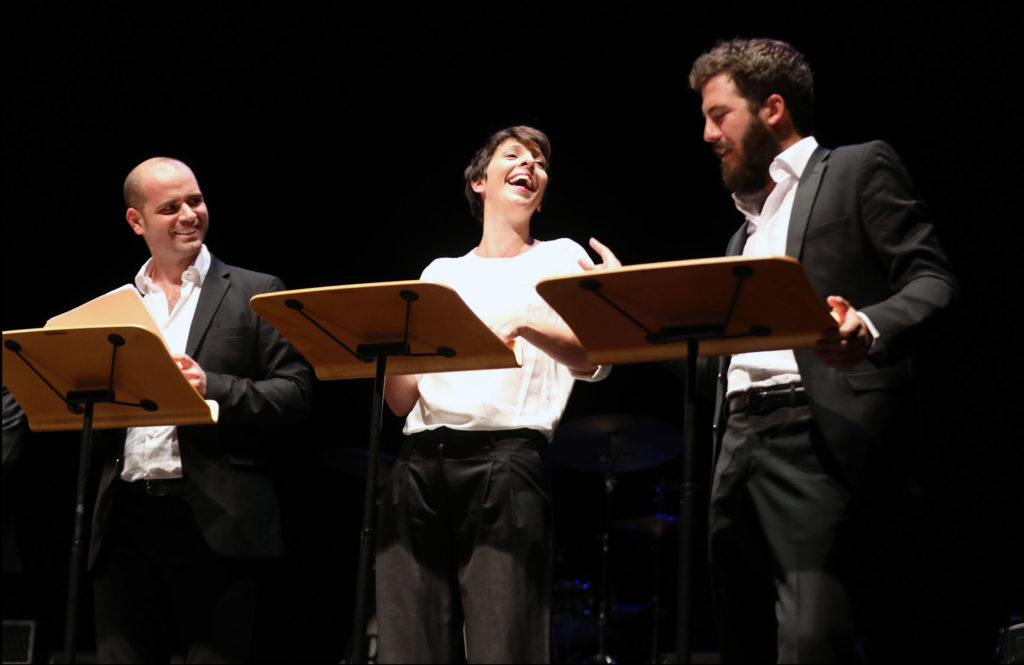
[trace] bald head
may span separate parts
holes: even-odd
[[[146,160],[134,168],[126,179],[124,190],[127,207],[125,218],[135,234],[143,237],[151,253],[155,265],[152,275],[178,283],[182,272],[193,262],[200,251],[208,226],[208,213],[203,195],[192,171],[179,160],[161,157]]]
[[[144,200],[142,192],[143,186],[149,175],[160,170],[177,170],[186,172],[194,177],[188,166],[179,160],[166,157],[153,157],[142,162],[132,169],[124,181],[124,201],[127,208],[141,208]]]

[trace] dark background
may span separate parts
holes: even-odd
[[[514,123],[545,129],[554,143],[549,197],[533,228],[539,238],[600,238],[629,264],[720,255],[739,220],[701,136],[699,101],[684,81],[692,60],[721,37],[772,35],[804,51],[816,74],[818,142],[830,146],[884,138],[902,155],[929,207],[963,288],[963,301],[942,333],[922,349],[937,359],[922,395],[930,408],[915,446],[916,512],[903,548],[909,592],[893,599],[905,612],[907,642],[923,654],[991,660],[999,629],[1022,611],[1021,551],[1011,513],[1021,475],[1020,435],[1013,416],[1021,400],[1019,361],[1010,343],[1020,281],[1011,248],[1019,243],[1019,56],[1009,18],[974,5],[924,13],[821,7],[809,12],[720,7],[708,12],[634,8],[562,12],[519,6],[447,15],[437,7],[328,10],[279,5],[196,11],[174,5],[157,15],[128,5],[54,10],[16,2],[3,9],[3,330],[41,327],[46,319],[131,280],[148,254],[124,221],[121,182],[132,166],[152,155],[175,156],[192,166],[211,210],[210,249],[224,261],[279,275],[292,288],[417,278],[430,259],[468,252],[480,236],[462,195],[462,168],[491,132]],[[317,383],[315,417],[282,449],[281,477],[291,555],[275,573],[276,589],[266,607],[264,656],[338,660],[350,629],[371,390],[370,380]],[[60,649],[77,459],[76,434],[34,434],[16,466],[4,468],[4,512],[11,517],[19,567],[4,567],[4,617],[40,620],[37,652]],[[611,651],[629,660],[649,658],[653,625],[649,606],[654,571],[662,571],[660,651],[673,650],[675,534],[670,528],[662,539],[628,528],[631,519],[677,510],[680,464],[677,458],[620,477],[612,502],[613,540]],[[563,589],[590,588],[555,595],[563,660],[587,655],[593,628],[582,611],[594,605],[605,497],[601,475],[554,465],[552,479],[559,530],[556,575]],[[682,385],[660,365],[625,365],[603,383],[578,385],[563,421],[610,413],[646,415],[682,430]],[[715,651],[700,525],[695,540],[694,649]],[[402,422],[386,415],[383,447],[393,453]],[[91,649],[91,616],[86,588],[79,644]]]

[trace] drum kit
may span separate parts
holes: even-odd
[[[672,543],[678,516],[665,512],[665,494],[678,484],[652,483],[653,513],[622,519],[615,505],[616,489],[625,474],[655,469],[681,455],[684,435],[675,426],[657,419],[638,415],[595,415],[563,423],[556,431],[548,456],[555,465],[586,474],[600,474],[603,480],[603,513],[594,547],[598,552],[598,581],[596,585],[579,575],[558,579],[553,589],[552,640],[559,661],[610,664],[617,662],[612,653],[617,646],[623,659],[657,661],[662,651],[660,639],[663,542]],[[616,566],[643,568],[645,583],[630,582],[626,586],[647,588],[614,589],[613,578],[620,581],[623,576]],[[553,489],[557,509],[560,489],[556,480]],[[626,634],[633,639],[629,644],[620,637]],[[612,635],[620,638],[613,645]]]

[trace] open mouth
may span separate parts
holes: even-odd
[[[531,191],[535,191],[536,187],[535,181],[529,174],[521,173],[517,173],[510,177],[507,182],[514,187],[521,187]]]

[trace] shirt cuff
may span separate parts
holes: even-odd
[[[857,314],[867,327],[872,337],[871,341],[868,348],[870,350],[876,348],[876,344],[880,338],[880,334],[870,318],[864,313],[858,310]]]
[[[605,379],[610,373],[612,365],[599,365],[593,372],[589,373],[578,372],[571,369],[569,370],[573,378],[579,380],[590,382],[596,382]]]

